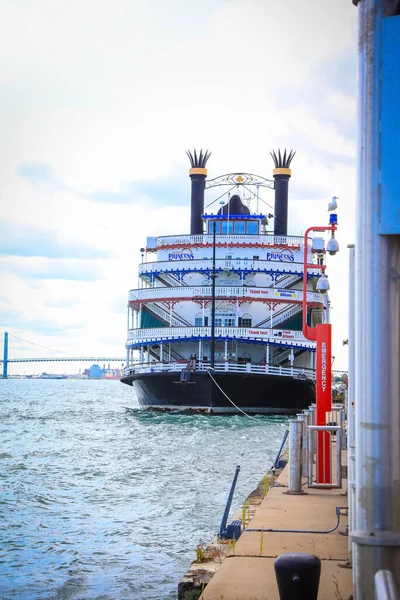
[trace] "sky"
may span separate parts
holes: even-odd
[[[125,356],[128,290],[137,287],[137,268],[147,236],[189,233],[190,193],[186,149],[207,148],[213,152],[207,166],[210,178],[229,172],[251,172],[271,179],[273,166],[269,150],[288,147],[297,151],[292,164],[289,204],[289,234],[300,235],[310,226],[328,224],[327,206],[333,194],[339,197],[339,254],[327,259],[332,311],[334,368],[347,369],[347,347],[341,344],[348,336],[348,244],[354,243],[357,23],[357,10],[349,0],[161,0],[0,0],[0,336],[7,330],[10,336],[10,357],[55,355],[49,348],[67,356]],[[45,366],[10,365],[10,372],[77,372],[79,364],[50,363]],[[273,205],[272,190],[264,198]]]

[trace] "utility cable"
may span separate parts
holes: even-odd
[[[14,334],[9,333],[9,336],[11,336],[14,338],[24,342],[44,349],[63,354],[66,354],[72,356],[74,355],[68,352],[56,350],[55,349],[40,345],[24,339],[14,335]]]
[[[273,210],[274,210],[274,207],[270,204],[261,198],[261,196],[258,196],[258,199],[262,202],[268,206]],[[244,188],[256,198],[257,197],[255,193],[245,185],[242,184]]]
[[[297,533],[324,534],[328,534],[334,532],[338,528],[340,523],[341,509],[348,509],[348,506],[336,506],[336,514],[337,520],[336,525],[332,528],[328,530],[299,530],[287,529],[253,528],[247,528],[243,529],[242,534],[246,532],[262,532],[266,533],[270,532],[279,533]]]
[[[218,197],[205,207],[205,209],[209,208],[209,207],[220,199],[227,194],[228,194],[238,186],[236,185],[235,185],[228,190]]]

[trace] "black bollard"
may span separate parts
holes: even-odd
[[[288,553],[279,556],[275,561],[274,565],[277,581],[280,598],[280,600],[317,600],[321,568],[321,562],[319,558],[312,554],[300,553]]]

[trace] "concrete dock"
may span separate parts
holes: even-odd
[[[330,533],[316,533],[328,531],[334,528],[337,522],[336,506],[347,507],[346,479],[343,479],[343,489],[324,489],[308,488],[306,479],[303,479],[303,494],[288,494],[288,481],[289,469],[287,465],[265,497],[257,503],[246,529],[257,528],[263,531],[253,532],[244,530],[238,541],[230,547],[229,553],[225,551],[220,564],[201,594],[200,600],[280,600],[274,568],[275,559],[284,553],[299,552],[313,554],[319,557],[322,564],[318,599],[350,600],[353,594],[352,571],[348,563],[347,510],[342,507],[339,528]],[[291,532],[285,533],[270,531],[277,529],[306,530],[307,534]],[[186,598],[198,598],[199,596],[189,594]],[[234,518],[240,518],[240,510]]]

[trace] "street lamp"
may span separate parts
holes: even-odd
[[[331,412],[332,372],[331,324],[324,323],[318,324],[314,327],[308,325],[307,320],[307,272],[309,268],[318,268],[322,271],[315,289],[325,294],[329,289],[329,282],[325,273],[326,266],[322,260],[315,264],[307,262],[307,240],[310,232],[331,232],[331,237],[327,245],[327,250],[332,256],[340,249],[334,234],[337,228],[337,214],[330,214],[329,226],[314,226],[307,229],[304,235],[303,276],[303,335],[308,339],[316,342],[316,425],[326,425],[326,412]],[[317,456],[316,467],[317,483],[331,484],[330,449],[330,433],[323,431],[317,433]]]

